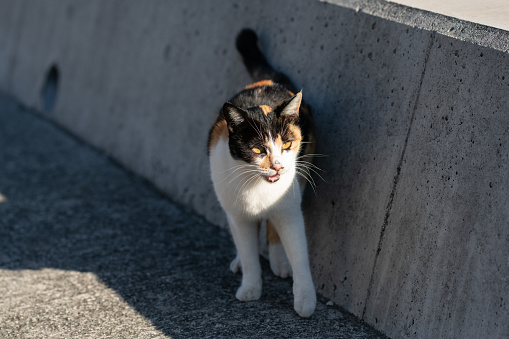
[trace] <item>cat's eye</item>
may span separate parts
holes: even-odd
[[[290,141],[287,142],[283,144],[283,147],[282,145],[283,150],[285,150],[289,149],[292,144],[292,142]]]
[[[259,148],[257,147],[253,147],[255,148],[252,148],[252,151],[257,154],[259,154],[263,151]]]

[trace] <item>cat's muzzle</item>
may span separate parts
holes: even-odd
[[[279,180],[280,176],[280,174],[278,173],[274,174],[276,175],[270,176],[266,176],[267,181],[269,181],[269,182],[273,183]]]

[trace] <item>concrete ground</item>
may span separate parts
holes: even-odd
[[[316,312],[311,319],[300,319],[292,309],[291,281],[274,277],[264,261],[264,292],[260,301],[248,303],[238,302],[233,296],[241,277],[228,271],[228,267],[234,253],[229,234],[169,201],[149,184],[121,168],[106,157],[36,114],[20,106],[13,100],[0,93],[0,338],[59,338],[82,337],[98,338],[227,337],[272,338],[379,338],[383,336],[350,314],[334,306],[327,306],[325,298],[320,298]]]

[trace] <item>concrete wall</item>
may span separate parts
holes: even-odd
[[[325,183],[316,177],[317,193],[307,190],[305,204],[312,267],[318,291],[390,336],[395,337],[509,337],[509,168],[509,33],[379,1],[337,1],[326,3],[312,0],[244,2],[230,1],[70,1],[4,0],[0,2],[0,89],[18,98],[24,104],[45,110],[44,85],[48,70],[54,65],[59,71],[59,87],[54,107],[47,106],[44,114],[160,187],[172,198],[221,226],[226,223],[211,189],[205,147],[208,129],[222,103],[250,81],[233,46],[235,34],[245,26],[259,31],[261,45],[271,62],[293,79],[315,111],[318,133],[318,152],[328,156],[316,159]]]

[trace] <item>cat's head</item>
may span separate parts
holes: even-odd
[[[275,107],[271,107],[264,105],[243,109],[239,108],[228,102],[224,104],[223,109],[229,132],[229,147],[231,156],[235,159],[243,161],[253,166],[268,182],[273,183],[279,180],[280,176],[295,168],[295,162],[301,146],[302,136],[301,130],[298,124],[300,107],[303,93],[299,92],[288,100],[283,102]]]

